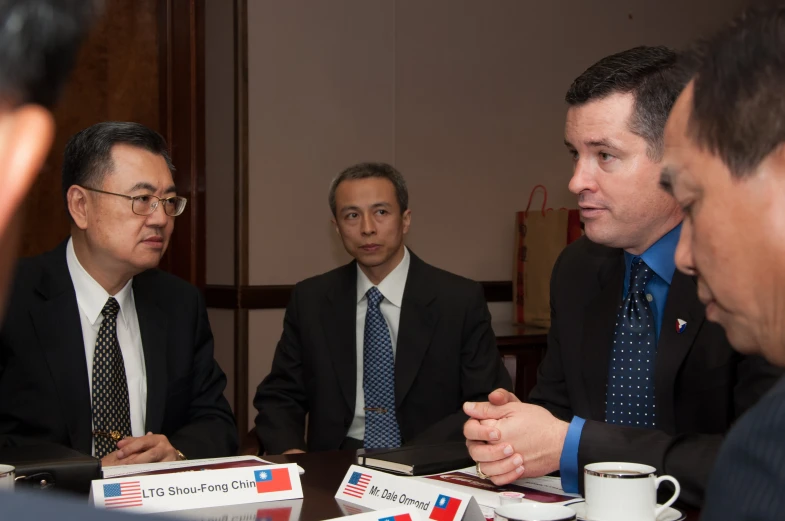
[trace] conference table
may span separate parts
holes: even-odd
[[[263,456],[266,460],[276,463],[295,463],[301,466],[306,472],[301,477],[304,497],[300,514],[299,521],[319,521],[343,516],[343,513],[334,497],[349,467],[354,461],[355,451],[332,451],[272,456]]]
[[[354,458],[354,451],[331,451],[311,453],[263,457],[273,463],[297,463],[306,471],[301,477],[304,496],[300,512],[299,521],[320,521],[345,515],[334,498],[336,492]],[[681,507],[679,509],[686,512],[688,521],[697,521],[700,513],[696,510],[688,510]]]

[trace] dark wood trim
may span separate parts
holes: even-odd
[[[247,0],[235,0],[233,5],[234,29],[234,186],[234,284],[231,297],[235,308],[234,377],[234,408],[239,434],[242,438],[248,428],[249,390],[249,332],[248,309],[242,306],[242,288],[248,284],[249,277],[248,262],[248,245],[249,241],[248,224],[248,180],[248,49]]]
[[[235,344],[234,383],[234,402],[233,406],[239,438],[241,441],[248,430],[249,420],[249,353],[249,311],[245,309],[236,309],[234,312]],[[259,384],[255,381],[254,385]]]
[[[291,285],[274,285],[258,286],[240,285],[239,289],[231,285],[208,285],[203,288],[207,307],[222,309],[244,309],[248,310],[261,309],[281,309],[286,308],[291,292],[295,286]],[[482,285],[485,293],[485,297],[488,302],[512,302],[512,281],[483,281]]]
[[[240,296],[240,306],[245,309],[282,309],[287,307],[291,293],[294,287],[291,285],[269,285],[267,286],[245,286],[241,289]]]
[[[205,197],[204,66],[204,0],[160,0],[158,4],[159,45],[160,125],[161,132],[169,144],[172,160],[176,168],[174,179],[179,192],[190,199],[185,212],[179,217],[166,254],[161,262],[161,267],[199,287],[203,287],[205,283]]]
[[[513,286],[511,281],[482,281],[481,283],[483,287],[485,296],[487,302],[512,302],[513,298]]]
[[[235,291],[234,285],[206,285],[203,289],[203,294],[207,308],[224,309],[239,309],[240,307],[238,300],[239,293]]]
[[[193,146],[191,153],[195,173],[194,184],[192,190],[198,194],[195,202],[198,209],[192,221],[195,232],[192,236],[195,240],[191,261],[191,268],[196,287],[203,287],[206,283],[206,168],[205,95],[206,83],[205,76],[206,72],[205,59],[205,0],[195,0],[195,7],[192,11],[192,28],[191,34],[192,42],[192,70],[193,78],[192,85],[191,111],[194,121],[191,127],[191,142]]]

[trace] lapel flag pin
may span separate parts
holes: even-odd
[[[683,333],[686,328],[687,322],[681,319],[677,319],[677,322],[676,327],[677,333]]]

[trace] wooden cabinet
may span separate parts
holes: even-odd
[[[497,339],[497,345],[513,380],[513,389],[517,397],[522,401],[527,399],[530,392],[536,383],[538,366],[544,357],[547,346],[547,337],[548,329],[520,326],[510,323],[499,322],[492,325]]]

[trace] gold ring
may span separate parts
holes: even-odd
[[[476,464],[476,470],[478,475],[481,479],[485,480],[489,479],[489,476],[483,473],[481,469],[480,464],[478,461]]]

